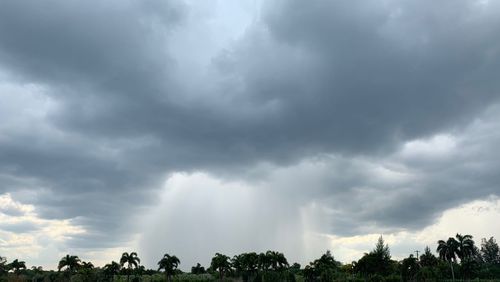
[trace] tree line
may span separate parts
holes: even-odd
[[[219,253],[214,255],[207,269],[199,263],[191,267],[191,272],[185,274],[178,268],[181,262],[175,255],[165,254],[157,263],[157,269],[146,269],[142,264],[137,252],[124,252],[118,262],[113,261],[101,267],[96,267],[90,262],[83,261],[77,256],[69,254],[60,259],[57,271],[46,271],[37,265],[28,269],[25,262],[15,259],[9,263],[5,257],[0,256],[0,281],[54,281],[83,281],[128,281],[234,281],[253,282],[276,281],[299,282],[362,281],[428,281],[484,279],[489,280],[500,279],[500,257],[499,246],[494,238],[482,239],[479,248],[471,235],[457,235],[437,242],[436,256],[428,246],[420,256],[412,254],[400,261],[392,259],[389,247],[380,236],[373,250],[363,255],[359,260],[346,264],[336,261],[330,250],[303,267],[297,263],[290,264],[283,253],[271,250],[264,253],[249,252],[236,255],[232,257]]]

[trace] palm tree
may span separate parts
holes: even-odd
[[[14,261],[9,264],[9,268],[14,270],[14,273],[17,275],[19,275],[21,270],[26,270],[26,265],[24,261],[20,261],[17,259],[14,260]]]
[[[243,263],[244,267],[249,274],[255,274],[257,271],[259,259],[259,255],[258,254],[254,252],[252,252],[244,254],[243,259]]]
[[[456,238],[458,242],[458,250],[457,254],[461,260],[467,259],[468,258],[475,254],[475,247],[472,235],[463,235],[456,233]]]
[[[78,256],[73,256],[68,254],[59,261],[58,267],[58,271],[61,271],[61,269],[66,267],[65,271],[69,277],[68,276],[69,281],[71,276],[79,267],[81,262]]]
[[[82,276],[83,276],[83,281],[95,281],[94,270],[93,272],[94,266],[92,263],[93,262],[86,262],[82,261],[80,266],[78,269],[79,274]]]
[[[437,252],[439,253],[439,257],[443,260],[448,261],[450,264],[452,275],[453,282],[454,280],[455,282],[455,277],[454,273],[453,264],[456,260],[458,249],[458,245],[459,243],[452,237],[450,237],[446,242],[443,240],[439,240],[438,243]]]
[[[245,269],[243,260],[244,258],[244,254],[239,254],[241,255],[235,255],[231,260],[231,262],[232,266],[237,274],[243,273]]]
[[[171,281],[171,276],[175,275],[175,271],[180,263],[180,261],[175,255],[171,256],[169,254],[165,254],[162,259],[158,262],[158,267],[159,265],[158,272],[162,269],[166,270],[165,271],[166,279],[167,281]]]
[[[118,263],[114,261],[113,260],[110,264],[106,264],[103,269],[105,274],[105,275],[110,276],[112,277],[112,281],[114,281],[114,276],[118,274],[121,268],[121,265]]]
[[[130,273],[133,268],[137,268],[140,262],[140,260],[136,252],[131,252],[130,254],[126,252],[124,252],[121,257],[120,261],[120,265],[123,266],[126,264],[127,264],[127,281],[129,281],[129,279]]]
[[[81,269],[90,270],[94,269],[94,264],[93,266],[92,262],[82,262],[81,265]]]
[[[256,274],[257,267],[258,263],[258,257],[257,253],[253,252],[249,253],[244,253],[237,255],[234,256],[231,262],[234,269],[238,274],[242,276],[243,280],[243,281],[247,281],[251,278],[250,277]]]
[[[260,253],[258,256],[258,266],[259,270],[264,271],[268,270],[271,265],[271,262],[269,256],[266,254],[268,253]]]
[[[274,270],[282,270],[286,267],[288,267],[288,263],[283,253],[278,252],[270,250],[266,252],[267,261],[269,262],[269,266]]]
[[[216,253],[211,262],[211,268],[219,272],[220,281],[222,281],[224,276],[224,273],[230,270],[231,269],[231,265],[229,261],[230,258],[228,256],[218,253]]]
[[[58,271],[61,271],[62,268],[66,267],[66,271],[70,272],[71,273],[75,272],[80,265],[81,260],[77,257],[79,256],[73,256],[68,254],[59,261],[58,267]]]

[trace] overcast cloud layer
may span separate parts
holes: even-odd
[[[491,1],[294,1],[256,1],[199,3],[195,1],[0,1],[0,189],[1,199],[0,253],[24,253],[37,263],[49,265],[70,250],[91,257],[100,251],[110,255],[136,247],[146,255],[145,261],[152,266],[164,251],[181,251],[188,264],[219,250],[230,252],[279,249],[303,260],[331,245],[310,237],[310,233],[333,238],[411,232],[432,226],[445,211],[479,199],[491,199],[499,195],[500,89],[500,3]],[[51,245],[49,254],[37,255],[44,245]],[[53,230],[52,236],[39,237],[40,230]],[[449,230],[450,234],[475,230]]]

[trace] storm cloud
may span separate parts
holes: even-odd
[[[34,207],[38,217],[50,220],[69,220],[86,231],[70,235],[64,246],[84,251],[126,246],[136,236],[150,238],[151,227],[144,227],[140,220],[158,212],[168,219],[158,236],[176,237],[177,245],[186,245],[194,225],[200,224],[198,214],[222,218],[233,209],[235,218],[212,223],[237,228],[238,214],[250,222],[242,231],[266,226],[275,239],[286,230],[306,230],[339,236],[416,230],[431,225],[445,211],[471,201],[498,194],[498,154],[495,149],[498,139],[500,84],[496,78],[500,70],[499,3],[484,1],[390,1],[376,2],[328,1],[243,1],[239,6],[222,1],[210,5],[187,1],[109,1],[105,3],[73,1],[0,1],[0,191]],[[168,193],[169,179],[183,173],[199,179],[199,186],[207,185],[203,200]],[[231,253],[244,248],[273,247],[266,238],[241,240],[228,242],[223,232],[214,234],[216,246],[226,242]],[[221,193],[211,179],[230,184],[239,183],[255,200],[246,206],[239,193]],[[0,226],[4,231],[30,230],[26,225]],[[179,213],[160,207],[176,199]],[[295,221],[301,213],[311,223],[306,226]],[[302,239],[290,237],[290,247]],[[145,251],[153,247],[139,244]],[[224,28],[231,22],[237,27]],[[196,256],[194,248],[187,255]]]

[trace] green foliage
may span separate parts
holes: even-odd
[[[138,267],[140,260],[136,252],[131,252],[130,254],[126,252],[124,252],[121,257],[120,261],[120,265],[123,267],[126,263],[127,264],[127,268],[130,269]]]
[[[457,253],[460,259],[463,260],[471,257],[476,253],[475,244],[473,240],[473,236],[471,235],[462,235],[457,233],[456,236],[458,244]]]
[[[415,280],[420,269],[420,265],[417,260],[413,255],[408,256],[410,257],[404,259],[401,263],[401,277],[403,281],[411,281]]]
[[[180,260],[174,255],[172,256],[168,254],[164,254],[164,256],[158,263],[158,270],[164,269],[167,280],[167,281],[171,281],[170,277],[176,274],[176,270],[179,264],[180,264]]]
[[[458,252],[458,242],[452,237],[450,237],[447,241],[441,240],[438,241],[438,245],[437,250],[440,259],[451,262],[452,261],[456,261]]]
[[[175,276],[173,279],[173,281],[185,282],[189,282],[194,281],[192,282],[199,281],[214,281],[214,279],[212,275],[208,274],[195,274],[183,273],[185,274],[180,274]]]
[[[378,256],[379,256],[385,260],[389,260],[391,259],[390,250],[388,244],[385,244],[385,243],[382,236],[381,235],[378,239],[377,243],[374,250],[371,252],[374,254]]]
[[[177,274],[171,278],[171,281],[176,282],[198,282],[211,281],[215,281],[214,277],[209,274],[200,274],[180,273],[182,274]],[[149,275],[137,276],[130,280],[136,279],[142,282],[166,282],[165,274],[156,273],[158,274]],[[114,282],[123,282],[127,281],[127,276],[116,276]]]
[[[224,278],[225,273],[231,271],[231,264],[228,256],[218,253],[216,253],[211,262],[211,268],[219,272],[219,279],[222,281]]]
[[[261,275],[261,280],[259,281],[266,282],[276,281],[289,282],[295,282],[295,275],[292,274],[288,272],[268,271],[267,272],[263,272]]]
[[[454,264],[457,260],[457,257],[460,258],[462,265],[461,270],[463,278],[470,277],[475,270],[476,258],[478,253],[477,249],[474,244],[473,236],[469,235],[463,235],[456,233],[456,238],[450,237],[446,242],[443,240],[439,240],[437,250],[441,259],[448,262],[450,266],[451,271],[452,279],[455,280],[455,269]]]
[[[476,277],[480,267],[479,262],[474,259],[470,257],[469,257],[462,259],[459,270],[463,279],[469,279],[472,277]]]
[[[16,275],[18,275],[24,270],[26,270],[26,265],[24,261],[20,261],[17,259],[16,259],[10,263],[7,267],[8,269],[13,271]]]
[[[294,274],[295,275],[300,274],[300,270],[301,268],[300,264],[296,263],[293,263],[288,269],[289,272]]]
[[[438,267],[433,266],[425,266],[421,267],[415,278],[417,278],[414,280],[421,281],[437,281],[441,278]]]
[[[400,275],[394,274],[392,274],[384,278],[386,282],[400,282],[401,280],[401,279]]]
[[[380,236],[376,245],[373,251],[365,255],[355,264],[354,268],[354,272],[367,276],[378,274],[385,276],[389,275],[395,268],[394,263],[391,259],[390,251],[388,245],[384,243],[382,236]]]
[[[202,274],[206,273],[206,271],[204,267],[199,264],[201,263],[197,263],[197,265],[192,267],[191,269],[191,273],[194,274]]]
[[[385,278],[381,275],[379,274],[375,274],[371,276],[370,276],[368,280],[366,281],[371,282],[385,282]]]
[[[493,237],[491,237],[487,240],[484,238],[482,239],[480,252],[483,260],[485,263],[492,264],[500,264],[500,254],[499,247],[496,241]]]
[[[446,241],[439,239],[437,249],[440,260],[432,252],[428,246],[418,260],[412,255],[400,261],[392,260],[389,247],[380,236],[373,251],[365,254],[357,261],[344,265],[335,260],[332,254],[328,251],[302,268],[297,262],[290,266],[283,253],[272,251],[258,254],[253,252],[236,255],[231,259],[225,255],[218,253],[212,258],[211,265],[207,271],[199,263],[191,268],[191,273],[183,273],[178,268],[180,261],[176,256],[165,254],[158,264],[158,270],[147,269],[139,264],[140,260],[135,252],[123,254],[119,263],[113,261],[102,268],[96,267],[90,262],[83,262],[76,256],[67,255],[60,260],[58,269],[63,271],[45,271],[40,267],[27,268],[25,263],[17,259],[7,264],[7,259],[0,256],[0,281],[65,282],[128,282],[201,281],[254,282],[328,282],[337,281],[341,282],[382,281],[450,281],[455,279],[481,281],[496,281],[500,276],[499,248],[494,238],[483,239],[480,250],[475,246],[472,236],[457,234]]]
[[[70,255],[68,254],[59,261],[58,268],[59,271],[64,268],[65,268],[67,272],[72,273],[76,271],[80,265],[81,261],[78,257],[79,256]]]
[[[426,247],[423,254],[420,257],[420,265],[423,267],[433,267],[437,265],[438,264],[438,260],[436,256],[433,254],[428,246],[426,246]]]
[[[272,270],[279,271],[283,270],[287,267],[289,266],[289,265],[286,258],[285,258],[284,254],[276,251],[270,251],[270,250],[266,252],[265,257],[267,257],[267,260]]]
[[[242,277],[243,281],[249,281],[254,280],[257,274],[259,263],[259,256],[254,252],[249,253],[243,253],[239,255],[234,256],[232,260],[232,266],[235,270],[235,274]],[[265,256],[265,254],[262,255]]]
[[[335,260],[333,256],[330,251],[328,251],[318,259],[312,262],[304,268],[303,274],[306,281],[332,281],[336,273],[339,269],[341,264]]]
[[[112,263],[106,264],[103,268],[103,272],[106,277],[111,278],[115,276],[116,275],[118,275],[121,269],[121,265],[118,263],[114,261],[110,262]]]

